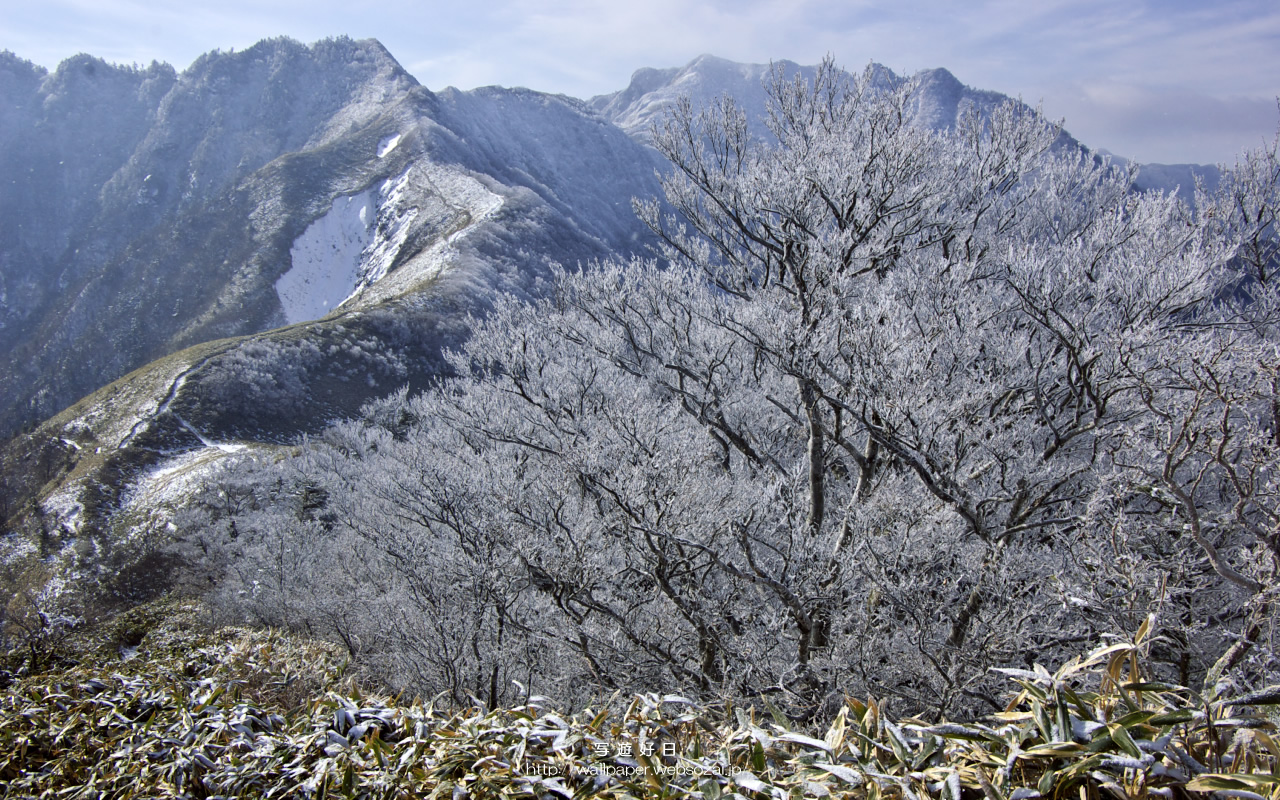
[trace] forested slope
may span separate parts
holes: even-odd
[[[1195,199],[1131,192],[1132,172],[1053,145],[1059,130],[1023,106],[1008,104],[938,133],[909,124],[910,87],[881,92],[872,72],[850,80],[826,63],[812,85],[778,76],[772,87],[774,144],[754,138],[733,105],[679,109],[654,138],[675,167],[663,188],[675,215],[641,202],[639,215],[665,242],[658,262],[612,260],[586,272],[559,271],[546,298],[499,302],[451,359],[457,376],[429,393],[391,398],[311,442],[287,463],[247,465],[213,484],[183,525],[222,581],[225,607],[270,624],[324,632],[385,682],[508,703],[521,685],[580,704],[609,692],[669,688],[701,697],[768,698],[798,717],[826,716],[844,694],[892,696],[914,713],[971,715],[999,709],[997,668],[1058,661],[1155,619],[1154,675],[1182,685],[1275,681],[1274,598],[1280,554],[1276,484],[1276,205],[1280,171],[1275,149],[1249,154],[1216,194]]]

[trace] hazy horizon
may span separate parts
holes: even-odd
[[[590,0],[551,4],[512,0],[488,4],[409,3],[404,0],[252,3],[236,0],[205,8],[171,2],[56,0],[43,4],[5,3],[10,7],[0,21],[0,48],[52,70],[65,58],[83,52],[117,64],[168,62],[181,71],[206,51],[241,49],[281,34],[308,43],[334,35],[377,39],[426,87],[518,86],[585,99],[623,89],[636,69],[681,67],[703,53],[752,64],[786,59],[811,65],[829,53],[851,70],[875,60],[903,75],[942,66],[970,87],[1000,92],[1042,107],[1084,143],[1141,161],[1171,163],[1231,162],[1240,151],[1272,140],[1280,120],[1280,8],[1258,0],[1234,0],[1206,8],[1192,0],[1114,4],[1096,0],[1017,3],[1006,0],[982,0],[959,13],[944,0],[905,3],[760,0],[749,2],[660,0],[643,6]]]

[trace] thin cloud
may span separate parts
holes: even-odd
[[[1041,102],[1085,142],[1142,160],[1213,161],[1226,159],[1275,131],[1274,97],[1280,93],[1280,8],[1271,0],[1136,0],[1120,4],[1107,0],[980,0],[964,3],[952,0],[682,0],[619,3],[615,0],[494,0],[484,3],[428,2],[400,0],[326,0],[274,2],[235,0],[199,8],[172,0],[53,0],[16,5],[0,19],[0,46],[48,67],[81,50],[123,63],[165,60],[182,69],[207,50],[245,47],[264,37],[287,35],[308,42],[334,34],[377,38],[429,88],[509,85],[586,97],[623,89],[636,68],[681,66],[704,52],[754,64],[783,59],[812,64],[829,52],[852,70],[874,60],[902,73],[943,66],[969,85]]]
[[[1117,83],[1103,83],[1078,87],[1074,94],[1065,93],[1059,102],[1066,112],[1068,127],[1077,137],[1087,142],[1108,142],[1107,148],[1122,154],[1143,152],[1145,162],[1169,163],[1193,161],[1184,156],[1189,151],[1220,153],[1216,158],[1194,160],[1232,163],[1243,149],[1261,146],[1275,134],[1279,117],[1275,100],[1236,96],[1219,97],[1178,89],[1157,89]]]

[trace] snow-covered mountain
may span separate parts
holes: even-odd
[[[1134,187],[1140,191],[1161,191],[1168,192],[1177,190],[1185,194],[1193,191],[1198,180],[1210,191],[1216,189],[1222,177],[1221,169],[1218,165],[1144,163],[1139,165],[1139,174]],[[1098,152],[1111,158],[1113,163],[1127,165],[1131,160],[1104,150]]]
[[[728,94],[747,112],[762,137],[767,67],[703,56],[678,69],[639,69],[626,89],[585,101],[521,89],[431,90],[420,86],[377,41],[328,40],[309,46],[278,38],[239,52],[209,53],[180,74],[164,64],[132,69],[77,55],[50,73],[5,52],[0,58],[0,287],[0,439],[44,419],[42,427],[0,449],[0,518],[40,494],[43,512],[70,530],[107,525],[195,468],[237,454],[241,446],[289,442],[405,385],[420,387],[443,369],[442,351],[466,335],[467,319],[498,292],[534,294],[552,261],[570,265],[646,251],[650,235],[633,217],[631,198],[657,196],[661,158],[647,145],[649,128],[684,94],[697,106]],[[872,64],[885,86],[913,80],[918,124],[943,129],[967,107],[987,111],[1007,98],[967,87],[942,68],[905,78]],[[811,77],[815,68],[781,62],[785,74]],[[1184,180],[1188,170],[1149,173],[1158,181]]]
[[[728,95],[746,112],[753,133],[763,138],[769,135],[764,123],[767,93],[764,88],[776,66],[789,81],[797,76],[811,80],[816,68],[782,60],[770,65],[738,63],[704,54],[681,68],[658,69],[644,68],[636,71],[627,87],[617,92],[594,97],[588,102],[593,109],[640,141],[649,141],[651,129],[683,97],[688,97],[695,108],[707,106]],[[884,87],[897,87],[908,81],[914,83],[913,110],[915,123],[937,131],[953,126],[966,109],[987,113],[1010,99],[1007,95],[968,87],[946,69],[936,68],[901,77],[883,65],[872,63],[866,66]],[[1188,192],[1198,176],[1212,188],[1219,178],[1219,169],[1213,165],[1179,165],[1143,164],[1137,183],[1138,190],[1171,191],[1181,186]],[[1073,147],[1082,145],[1065,130],[1058,146]],[[1127,159],[1112,155],[1116,162],[1127,163]]]
[[[243,52],[207,54],[180,75],[167,66],[124,69],[83,55],[67,61],[50,74],[9,54],[0,57],[0,156],[8,182],[0,193],[0,372],[8,376],[0,400],[0,435],[52,414],[86,393],[154,359],[201,341],[254,333],[388,301],[439,279],[475,288],[520,290],[549,258],[571,264],[629,248],[641,234],[628,206],[631,195],[656,193],[653,155],[572,100],[522,91],[443,92],[439,96],[418,85],[377,42],[338,39],[306,46],[287,40],[265,41]]]
[[[767,98],[766,88],[775,67],[790,81],[796,76],[812,81],[816,68],[783,60],[771,65],[738,63],[704,54],[682,68],[661,70],[646,68],[635,72],[628,87],[616,93],[594,97],[589,101],[592,108],[633,136],[647,141],[651,127],[684,96],[696,107],[706,106],[726,96],[731,97],[746,113],[756,135],[768,136],[764,123]],[[907,79],[915,82],[913,108],[916,123],[935,130],[952,126],[967,107],[986,113],[1010,98],[997,93],[976,90],[964,85],[945,69],[926,70],[910,78],[900,77],[883,65],[872,63],[866,67],[873,72],[875,82],[887,88],[901,86]]]
[[[656,154],[573,99],[522,90],[430,91],[416,83],[377,42],[336,39],[309,46],[273,39],[241,52],[208,54],[180,74],[165,66],[122,68],[82,55],[48,73],[7,53],[0,60],[0,157],[8,180],[0,193],[0,439],[50,416],[38,429],[0,448],[0,517],[7,518],[40,492],[39,514],[11,523],[104,532],[112,518],[148,493],[148,476],[185,474],[193,452],[202,466],[236,454],[242,445],[288,442],[403,386],[422,386],[443,370],[442,352],[465,336],[466,320],[499,292],[530,293],[554,261],[571,266],[612,255],[644,252],[649,236],[631,212],[630,199],[658,194]]]

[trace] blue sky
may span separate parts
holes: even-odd
[[[1272,140],[1280,120],[1280,4],[1272,0],[901,0],[569,0],[560,3],[528,0],[299,0],[205,3],[161,0],[0,0],[0,47],[49,68],[81,51],[120,63],[167,61],[181,70],[209,49],[246,48],[264,37],[285,35],[308,42],[333,35],[377,38],[427,87],[521,86],[584,97],[624,88],[636,68],[679,66],[704,53],[757,64],[783,58],[811,65],[830,52],[846,67],[859,68],[873,59],[903,74],[941,65],[975,88],[995,90],[1037,103],[1085,143],[1148,162],[1231,162],[1239,151]]]

